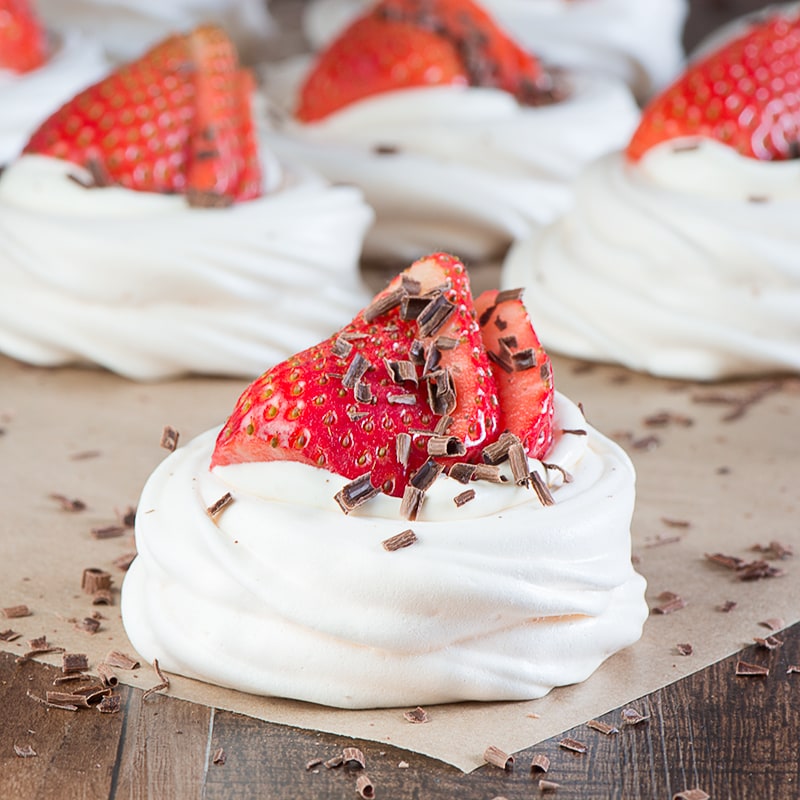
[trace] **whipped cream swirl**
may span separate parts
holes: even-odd
[[[364,242],[367,257],[413,259],[435,250],[450,250],[469,260],[498,256],[515,238],[525,235],[533,224],[550,221],[571,204],[571,181],[590,160],[625,145],[639,119],[639,111],[628,89],[618,81],[583,75],[569,75],[570,97],[560,102],[535,108],[520,106],[510,94],[496,89],[443,86],[399,90],[360,100],[314,124],[298,124],[291,115],[300,84],[311,63],[303,57],[266,70],[266,95],[286,113],[280,133],[269,140],[278,154],[307,162],[334,182],[352,183],[362,188],[378,219]]]
[[[274,30],[274,25],[265,0],[37,0],[37,9],[48,25],[58,29],[69,27],[80,29],[102,43],[111,57],[117,61],[128,61],[138,57],[149,47],[171,34],[185,32],[200,24],[211,22],[221,25],[236,43],[241,57],[246,60],[255,59]]]
[[[6,165],[18,155],[39,125],[75,94],[101,78],[109,69],[99,42],[88,38],[73,29],[69,29],[60,34],[50,34],[49,60],[37,69],[21,74],[0,69],[0,167]]]
[[[503,267],[504,286],[526,286],[525,302],[544,345],[552,350],[588,359],[616,362],[657,375],[702,380],[800,370],[800,261],[797,256],[800,233],[800,161],[764,162],[741,156],[722,144],[707,140],[685,146],[668,142],[650,150],[638,164],[628,162],[622,154],[607,155],[588,168],[577,183],[575,207],[560,220],[513,247]]]
[[[451,499],[466,487],[442,475],[427,494],[420,517],[413,524],[399,517],[399,499],[380,497],[345,517],[332,498],[346,481],[324,470],[288,462],[241,464],[207,470],[217,431],[209,431],[167,457],[148,480],[139,503],[136,527],[138,556],[125,579],[122,595],[123,621],[134,648],[149,662],[155,657],[166,670],[248,692],[294,698],[337,707],[387,707],[471,700],[517,700],[542,696],[554,686],[585,680],[607,656],[637,640],[647,613],[643,579],[631,568],[630,524],[634,501],[634,471],[622,449],[586,425],[578,408],[560,394],[556,399],[556,429],[586,428],[588,436],[559,432],[548,458],[573,476],[566,484],[560,471],[531,462],[552,483],[555,505],[543,507],[531,490],[507,484],[474,484],[476,499],[458,509]],[[419,539],[411,546],[389,553],[381,542],[411,526]],[[228,491],[234,500],[214,521],[205,510]]]
[[[362,237],[373,216],[356,188],[331,186],[305,168],[285,167],[262,151],[270,187],[264,197],[222,209],[189,208],[184,197],[132,191],[120,187],[86,188],[73,178],[90,182],[90,177],[74,164],[41,156],[23,156],[0,177],[0,352],[36,365],[48,366],[91,362],[135,380],[161,379],[186,373],[256,376],[270,365],[322,339],[349,320],[370,299],[357,274]]]
[[[525,47],[547,62],[568,68],[602,73],[624,80],[641,100],[645,98],[677,76],[683,63],[682,32],[688,10],[687,0],[543,0],[480,0],[480,4]],[[366,9],[372,0],[311,0],[303,17],[303,28],[314,49],[321,49],[352,20]]]

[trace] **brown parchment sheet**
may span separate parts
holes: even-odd
[[[467,771],[477,768],[489,743],[511,752],[527,747],[694,672],[769,634],[760,621],[778,617],[788,625],[800,620],[800,594],[796,558],[769,561],[787,575],[748,583],[703,557],[706,552],[722,552],[749,560],[763,557],[750,548],[777,540],[800,553],[796,472],[800,439],[800,380],[791,378],[705,386],[653,379],[608,366],[590,366],[555,357],[556,386],[584,407],[590,422],[628,448],[638,471],[637,505],[633,525],[634,558],[648,581],[648,603],[656,607],[661,592],[673,591],[686,600],[686,607],[669,615],[650,614],[642,641],[608,661],[582,685],[557,689],[541,700],[517,703],[463,704],[428,708],[429,724],[410,725],[399,710],[339,711],[291,701],[255,697],[171,676],[170,695],[280,723],[384,742],[434,757]],[[86,652],[94,668],[112,648],[134,655],[119,618],[118,594],[124,575],[112,562],[133,549],[132,534],[98,541],[90,529],[117,523],[117,514],[135,503],[147,475],[167,454],[158,444],[164,424],[179,429],[182,442],[224,421],[246,381],[193,378],[152,385],[135,384],[105,372],[76,368],[49,370],[30,367],[0,357],[0,608],[27,603],[32,616],[0,620],[0,631],[10,628],[23,634],[17,642],[0,642],[6,652],[23,653],[28,639],[42,635],[70,652]],[[106,569],[114,575],[114,606],[94,606],[79,585],[85,567]],[[122,681],[147,689],[158,682],[150,665],[130,672],[118,671]],[[103,615],[99,631],[92,636],[73,624],[97,611]],[[86,510],[68,513],[50,496],[54,493],[85,502]],[[679,655],[676,644],[691,643],[693,655]],[[729,599],[738,605],[727,614],[718,609]],[[60,654],[42,659],[60,665]]]

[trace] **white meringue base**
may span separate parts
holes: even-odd
[[[85,189],[68,176],[85,174],[74,164],[40,156],[24,156],[7,169],[0,178],[0,353],[43,367],[75,363],[96,364],[135,380],[157,380],[189,373],[257,377],[265,368],[320,340],[350,320],[370,299],[357,271],[363,234],[373,217],[358,191],[351,187],[332,187],[308,170],[269,163],[264,172],[279,184],[261,198],[222,209],[189,208],[184,197],[130,191],[122,188]]]
[[[540,338],[548,349],[581,358],[620,363],[630,368],[668,377],[702,380],[800,370],[800,263],[797,258],[800,205],[800,165],[797,161],[763,162],[740,156],[726,146],[706,140],[691,150],[667,143],[651,150],[638,164],[630,164],[621,153],[606,156],[589,167],[577,183],[575,207],[556,223],[537,231],[511,249],[504,264],[502,282],[505,287],[526,286],[525,302]]]
[[[477,499],[461,508],[443,500],[465,487],[444,477],[433,486],[421,518],[412,524],[398,517],[399,500],[380,498],[396,512],[372,514],[370,503],[346,518],[331,499],[344,480],[323,470],[292,463],[246,464],[207,470],[217,431],[210,431],[170,455],[147,481],[138,508],[136,528],[138,556],[125,578],[122,595],[122,618],[134,648],[148,661],[157,658],[163,669],[239,690],[349,708],[408,706],[469,700],[518,700],[542,696],[554,686],[585,680],[607,656],[637,640],[648,611],[644,598],[644,580],[631,568],[629,531],[634,499],[634,473],[630,461],[619,447],[590,428],[588,436],[560,435],[550,456],[568,467],[575,481],[563,484],[557,471],[552,472],[556,505],[543,508],[531,491],[504,485],[475,484]],[[577,407],[561,396],[556,397],[556,427],[587,427]],[[386,552],[380,542],[410,526],[417,532],[417,544],[396,552]],[[230,490],[234,502],[213,523],[205,509]]]

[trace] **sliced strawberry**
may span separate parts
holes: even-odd
[[[553,436],[554,392],[551,362],[539,341],[518,291],[500,292],[493,290],[482,293],[475,301],[483,342],[490,358],[507,429],[520,438],[529,456],[540,460],[551,447]]]
[[[43,123],[33,135],[23,152],[48,155],[85,166],[111,183],[141,191],[189,194],[190,201],[199,205],[224,205],[261,196],[261,181],[250,103],[252,80],[249,73],[239,69],[234,46],[221,29],[205,25],[186,35],[173,36],[151,49],[143,57],[115,71],[105,79],[81,92]]]
[[[0,70],[7,70],[18,73],[24,73],[37,68],[46,62],[47,55],[47,41],[44,29],[37,17],[29,0],[0,0]]]
[[[477,461],[482,448],[496,438],[504,424],[497,403],[497,389],[476,321],[466,270],[458,260],[446,254],[436,254],[420,260],[391,282],[351,323],[329,339],[272,368],[246,389],[219,435],[211,466],[252,461],[290,460],[324,468],[353,480],[370,472],[372,485],[393,496],[401,496],[411,476],[431,457],[444,464],[454,459]],[[410,437],[410,453],[405,457],[402,445]]]
[[[694,64],[672,85],[650,103],[627,149],[627,156],[634,161],[660,142],[683,137],[698,137],[715,139],[750,157],[766,160],[796,158],[800,134],[800,12],[785,11],[753,24],[745,33]]]
[[[471,0],[381,0],[343,31],[320,56],[301,89],[296,115],[304,122],[317,121],[351,103],[383,92],[412,87],[452,84],[498,87],[513,94],[522,102],[538,103],[549,89],[549,79],[536,59],[524,51],[503,32],[483,9]]]

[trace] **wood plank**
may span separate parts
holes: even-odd
[[[66,797],[82,800],[108,799],[124,719],[120,714],[102,714],[94,709],[84,709],[74,712],[46,707],[27,696],[28,692],[43,699],[47,690],[55,690],[52,680],[62,674],[60,669],[31,661],[16,664],[15,655],[0,651],[0,797],[16,800],[39,800],[56,795],[56,788]],[[23,758],[16,755],[14,745],[34,748],[37,757]],[[59,690],[70,691],[63,685]]]
[[[109,796],[115,800],[147,800],[151,798],[179,798],[183,800],[200,800],[202,795],[213,709],[173,698],[159,693],[144,699],[144,691],[124,686],[121,692],[125,724]]]

